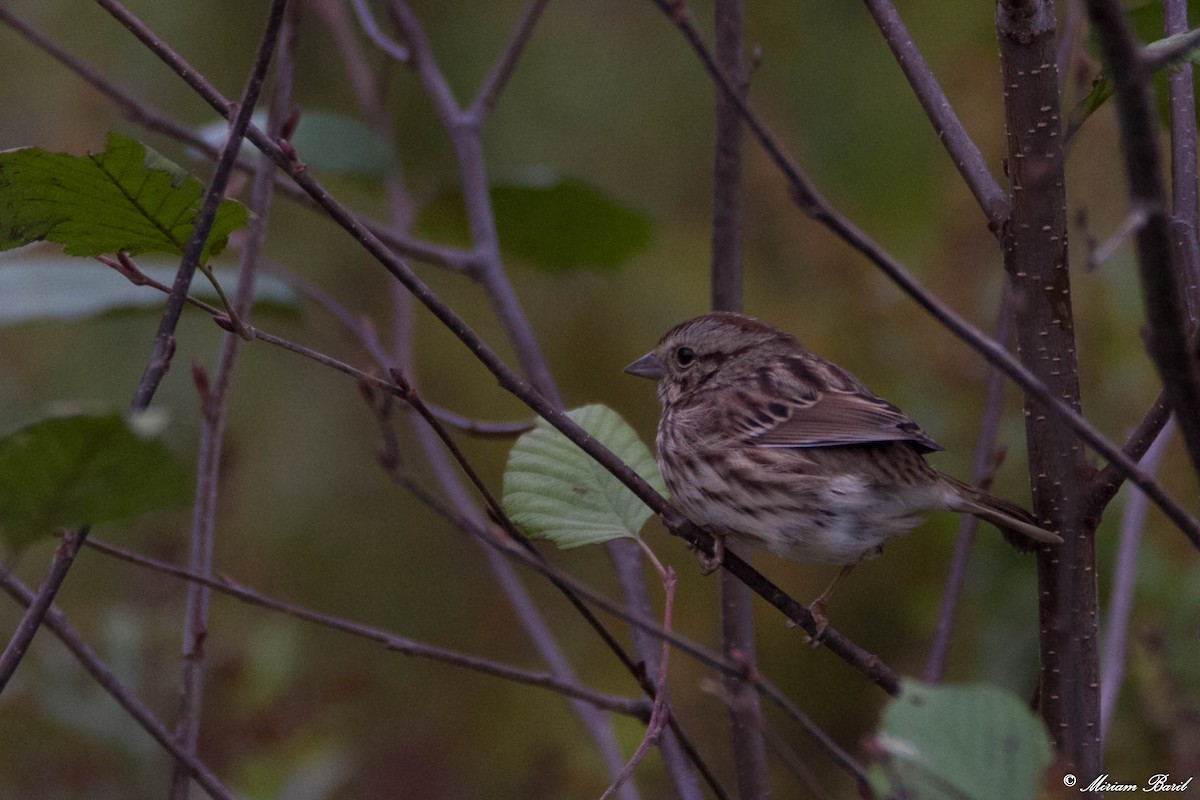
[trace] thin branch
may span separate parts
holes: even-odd
[[[1138,557],[1147,508],[1147,502],[1144,494],[1134,489],[1130,493],[1122,515],[1114,566],[1101,666],[1100,707],[1100,739],[1103,746],[1125,673],[1125,656],[1128,637],[1128,624],[1131,615],[1136,584]],[[1153,473],[1159,465],[1173,434],[1173,425],[1168,421],[1140,462],[1147,471]]]
[[[487,75],[467,110],[467,114],[477,120],[481,120],[490,113],[511,76],[538,21],[549,0],[529,0],[520,20],[514,29],[508,44]]]
[[[589,703],[599,709],[647,720],[650,714],[650,703],[643,698],[625,698],[601,693],[577,684],[560,681],[548,674],[521,669],[490,660],[423,643],[374,627],[286,602],[245,587],[226,576],[212,577],[166,563],[129,550],[89,539],[88,546],[106,555],[148,569],[185,580],[194,585],[201,585],[244,602],[352,636],[375,642],[404,655],[444,663],[516,683],[542,688]]]
[[[168,354],[173,348],[172,342],[194,272],[200,265],[200,260],[219,206],[252,115],[276,44],[287,0],[273,0],[251,72],[231,123],[226,141],[190,236],[158,329],[152,351],[132,404],[135,410],[147,408],[169,366]],[[115,0],[96,0],[103,7],[116,6]],[[187,66],[179,59],[180,67]]]
[[[446,80],[436,61],[429,41],[420,22],[404,0],[390,0],[393,15],[413,53],[413,66],[431,101],[454,150],[461,180],[464,206],[477,264],[475,274],[511,344],[523,373],[536,390],[559,408],[562,401],[539,344],[514,290],[504,273],[480,129],[483,120],[459,109]]]
[[[865,769],[848,753],[843,749],[788,697],[774,685],[762,680],[756,680],[755,684],[765,696],[790,718],[797,722],[825,753],[830,757],[832,761],[849,774],[855,780],[861,797],[870,797],[869,784]]]
[[[1197,322],[1200,303],[1200,242],[1197,229],[1200,224],[1200,199],[1198,195],[1197,132],[1192,64],[1185,60],[1169,71],[1167,78],[1170,112],[1172,190],[1171,237],[1175,261],[1182,271],[1184,298],[1189,319],[1194,326]],[[1188,26],[1188,5],[1186,0],[1163,0],[1164,34],[1168,37],[1185,32]]]
[[[1170,418],[1171,412],[1166,403],[1165,394],[1160,394],[1137,428],[1130,435],[1122,450],[1129,459],[1140,460],[1148,450]],[[1088,494],[1087,507],[1090,513],[1098,515],[1108,504],[1124,483],[1126,475],[1110,463],[1094,475]]]
[[[1175,32],[1179,37],[1175,40],[1160,47],[1140,49],[1135,54],[1144,70],[1149,74],[1165,67],[1174,65],[1184,60],[1186,56],[1200,45],[1200,28],[1186,32],[1186,19],[1185,25]]]
[[[1168,404],[1172,408],[1194,467],[1200,470],[1200,364],[1191,341],[1183,288],[1185,264],[1177,264],[1172,247],[1167,196],[1161,177],[1161,158],[1157,138],[1156,112],[1148,81],[1150,75],[1118,0],[1086,0],[1089,17],[1114,86],[1121,145],[1132,206],[1146,208],[1149,217],[1136,236],[1137,259],[1147,314],[1147,345],[1164,386]]]
[[[277,268],[273,271],[275,276],[299,293],[309,298],[338,322],[365,348],[381,371],[388,369],[391,360],[371,326],[365,321],[353,315],[346,307],[317,285],[290,270]],[[443,424],[478,438],[491,439],[509,439],[520,435],[534,428],[535,420],[502,421],[484,420],[467,417],[445,408],[426,402],[427,409]]]
[[[1093,240],[1089,239],[1089,245],[1085,258],[1085,270],[1094,271],[1104,264],[1140,230],[1145,225],[1148,218],[1148,212],[1144,207],[1134,206],[1126,215],[1113,231],[1109,238],[1097,246],[1091,246]]]
[[[659,515],[668,529],[711,555],[713,546],[711,536],[688,521],[625,463],[576,424],[564,411],[506,366],[496,353],[408,267],[308,172],[300,168],[277,145],[252,125],[246,135],[254,145],[270,155],[318,204],[453,333],[497,379],[501,387],[525,403],[623,483]],[[753,590],[814,637],[820,633],[816,621],[805,607],[740,559],[730,554],[722,565],[751,586]],[[898,691],[898,680],[891,668],[829,627],[821,638],[821,644],[892,695]],[[176,53],[123,8],[112,13],[154,53],[172,66],[180,59]],[[211,84],[188,68],[177,71],[218,112],[225,108],[222,96]],[[112,7],[116,0],[96,0]],[[1144,481],[1153,490],[1157,486],[1151,481]]]
[[[1095,451],[1116,465],[1152,499],[1196,547],[1200,549],[1200,524],[1155,481],[1145,474],[1074,409],[1060,398],[1005,349],[955,312],[922,286],[900,263],[825,200],[789,157],[748,104],[738,97],[733,86],[716,64],[710,51],[691,22],[690,15],[681,0],[652,0],[676,26],[714,80],[739,111],[763,149],[784,175],[797,203],[804,212],[828,228],[879,268],[938,322],[1012,379],[1029,395],[1056,415]]]
[[[765,729],[763,733],[766,743],[774,754],[784,765],[802,784],[810,796],[816,800],[834,800],[833,796],[826,791],[820,784],[813,773],[783,737],[769,729]],[[861,795],[870,798],[869,789]]]
[[[664,638],[659,663],[659,669],[655,682],[655,697],[651,717],[642,741],[630,758],[623,770],[601,796],[601,800],[609,800],[633,774],[650,749],[658,743],[667,725],[670,713],[667,701],[666,684],[668,673],[670,646],[668,641]],[[664,567],[647,547],[639,540],[650,561],[656,568],[664,589],[663,631],[671,631],[677,580],[673,569]]]
[[[198,447],[195,498],[189,542],[189,568],[200,575],[211,576],[215,544],[219,486],[230,385],[243,337],[228,332],[223,338],[214,380],[209,388],[207,379],[198,382],[203,423]],[[184,749],[195,754],[199,742],[204,686],[209,597],[208,587],[194,582],[187,587],[182,638],[183,664],[182,689],[176,736]],[[243,328],[250,318],[260,257],[266,236],[275,169],[267,155],[261,155],[251,192],[250,210],[252,214],[241,255],[234,307],[229,311]],[[278,136],[290,112],[292,76],[301,4],[295,0],[286,10],[280,26],[278,59],[267,120],[268,135]],[[175,800],[186,800],[190,784],[188,771],[177,764],[172,777],[170,796]]]
[[[744,127],[737,110],[720,91],[716,91],[712,197],[712,223],[710,280],[711,308],[718,311],[742,312],[743,282],[742,248],[743,220]],[[758,692],[738,675],[722,675],[728,717],[730,746],[740,800],[754,800],[767,797],[770,791],[762,709]],[[756,661],[752,592],[729,572],[721,571],[718,576],[719,615],[722,653],[729,659],[744,662],[751,671]],[[717,59],[743,98],[749,82],[743,47],[744,9],[742,0],[717,0],[714,6]]]
[[[383,52],[393,59],[401,63],[409,63],[411,55],[408,49],[392,40],[384,34],[375,21],[365,0],[351,0],[351,4],[354,10],[360,25],[370,41]]]
[[[131,692],[122,685],[99,657],[72,628],[58,609],[51,607],[42,622],[71,652],[93,679],[178,763],[186,765],[195,781],[213,800],[236,800],[233,794],[198,758],[182,749],[162,722]],[[22,605],[29,607],[36,601],[36,595],[10,573],[0,567],[0,587]]]
[[[1008,218],[1009,206],[1007,195],[991,173],[979,148],[969,136],[909,32],[891,0],[863,0],[910,84],[914,94],[932,123],[936,133],[968,187],[985,213],[990,230],[997,234]]]
[[[933,643],[926,661],[924,680],[929,683],[939,683],[943,676],[954,618],[965,581],[967,564],[979,519],[970,515],[963,515],[960,520],[957,536],[933,636]],[[986,490],[994,470],[996,442],[1001,414],[1004,384],[1002,373],[993,367],[989,370],[972,472],[972,484]],[[1012,329],[1011,293],[1006,287],[1001,301],[996,326],[996,340],[1003,343],[1010,340]]]
[[[62,531],[60,544],[56,547],[49,569],[36,594],[27,604],[27,608],[0,657],[0,693],[3,692],[43,622],[82,544],[86,539],[88,527],[78,529],[69,529]]]

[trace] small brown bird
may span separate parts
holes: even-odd
[[[627,367],[626,373],[657,380],[662,410],[656,438],[658,463],[677,507],[693,522],[722,540],[723,536],[797,560],[846,565],[840,580],[858,560],[878,554],[884,541],[916,527],[924,511],[949,510],[972,514],[997,526],[1018,549],[1062,541],[1020,507],[944,475],[926,463],[922,454],[943,449],[901,410],[874,394],[851,373],[805,349],[795,337],[755,318],[720,311],[691,319],[670,330],[653,350]],[[818,610],[831,590],[818,599]]]

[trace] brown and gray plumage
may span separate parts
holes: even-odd
[[[854,375],[805,349],[795,337],[756,319],[732,313],[712,313],[686,321],[669,331],[655,348],[625,369],[631,374],[657,380],[662,410],[657,436],[657,459],[676,506],[692,521],[719,536],[728,536],[792,559],[848,565],[877,552],[884,541],[916,527],[925,511],[949,510],[971,514],[998,526],[1018,548],[1062,541],[1020,507],[936,472],[922,454],[942,449],[904,412],[871,392]]]

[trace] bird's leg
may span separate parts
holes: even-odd
[[[718,570],[723,565],[725,550],[725,535],[720,533],[712,533],[713,543],[713,552],[712,556],[708,556],[702,551],[698,550],[698,559],[700,563],[703,575],[707,576]]]
[[[842,567],[838,574],[825,590],[814,600],[809,604],[808,609],[816,624],[815,635],[811,636],[809,641],[818,646],[828,624],[828,619],[825,613],[828,601],[834,590],[852,571],[858,562],[853,562]]]

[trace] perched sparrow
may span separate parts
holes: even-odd
[[[854,375],[805,349],[795,337],[756,319],[732,313],[711,313],[682,323],[665,334],[655,349],[625,368],[627,373],[657,380],[662,410],[657,433],[657,459],[676,506],[693,522],[714,534],[720,546],[723,536],[794,559],[848,565],[879,553],[883,542],[918,525],[923,511],[949,510],[972,514],[997,526],[1020,549],[1062,539],[1041,527],[1026,510],[939,473],[925,462],[922,454],[942,449],[901,410],[872,393]]]

